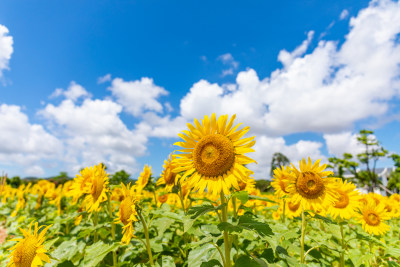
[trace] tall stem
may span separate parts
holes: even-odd
[[[95,228],[96,228],[98,221],[98,212],[94,212],[93,215],[93,223]],[[98,240],[98,236],[97,229],[95,229],[94,236],[94,242],[96,243]]]
[[[233,212],[235,220],[237,219],[237,211],[236,202],[236,198],[234,195],[232,198]]]
[[[306,226],[306,220],[304,212],[304,208],[302,208],[302,222],[301,235],[301,239],[300,243],[301,247],[301,263],[305,263],[304,245],[305,230]]]
[[[141,213],[141,211],[138,211],[138,214],[140,219],[143,226],[146,242],[146,248],[148,253],[149,259],[151,266],[154,266],[154,264],[151,250],[149,237],[147,224],[146,223]]]
[[[113,216],[112,211],[111,200],[111,196],[112,195],[108,194],[108,212],[111,219],[112,220]],[[115,241],[115,224],[111,220],[111,236],[113,241]],[[114,251],[112,252],[113,256],[113,267],[117,267],[117,251]]]
[[[224,230],[224,238],[225,256],[225,263],[226,263],[225,267],[231,267],[231,259],[230,254],[231,250],[230,245],[229,234],[228,232]],[[221,205],[223,205],[221,209],[222,213],[222,222],[227,222],[228,217],[227,214],[227,205],[225,197],[223,191],[221,191],[220,194],[221,201]]]
[[[342,247],[342,251],[340,257],[340,267],[344,267],[346,265],[344,265],[345,263],[344,259],[345,249],[345,244],[343,228],[343,224],[340,224],[341,238],[342,238],[341,243]]]
[[[286,200],[284,197],[283,202],[283,211],[282,222],[285,223],[285,216],[286,204]]]
[[[156,208],[158,204],[157,203],[157,198],[155,190],[155,188],[153,192],[155,204]]]
[[[182,188],[180,184],[179,187],[179,197],[181,202],[182,208],[184,212],[185,216],[186,215],[186,211],[184,201],[184,197],[182,193]]]

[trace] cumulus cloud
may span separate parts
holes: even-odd
[[[85,88],[73,81],[72,81],[67,89],[68,90],[61,89],[63,88],[58,88],[51,94],[50,98],[56,98],[54,97],[64,96],[64,97],[73,101],[75,101],[82,97],[89,97],[92,95],[88,93]]]
[[[361,153],[365,150],[363,145],[359,144],[359,143],[357,139],[358,135],[357,134],[353,134],[350,132],[342,132],[344,133],[332,134],[326,134],[323,136],[326,142],[327,150],[328,148],[328,153],[337,157],[342,157],[344,153],[350,153],[354,155]]]
[[[235,70],[238,68],[239,64],[230,53],[225,53],[227,54],[223,54],[217,57],[217,60],[222,62],[225,65],[229,67],[229,68],[222,71],[222,76],[233,75]]]
[[[342,20],[346,19],[349,15],[349,11],[346,9],[344,9],[341,13],[339,17],[340,20]]]
[[[43,175],[43,169],[37,167],[33,168],[33,166],[37,166],[43,163],[43,160],[55,158],[61,155],[63,148],[62,142],[44,129],[42,125],[30,123],[26,114],[22,112],[20,106],[2,104],[0,107],[0,159],[1,164],[10,165],[17,164],[24,168],[24,173],[28,175]]]
[[[107,73],[109,74],[107,74],[103,76],[98,78],[97,83],[100,84],[110,81],[111,81],[111,74]]]
[[[13,52],[13,37],[8,35],[9,31],[8,28],[3,25],[0,24],[0,79],[3,75],[3,70],[5,70],[9,68],[9,61]]]
[[[141,156],[145,153],[146,147],[147,137],[132,130],[129,130],[119,117],[123,106],[110,100],[90,99],[85,99],[80,106],[69,99],[65,99],[59,106],[49,104],[38,113],[49,121],[52,129],[66,144],[67,148],[63,159],[71,168],[75,172],[84,166],[88,166],[102,162],[112,171],[123,169],[129,172],[137,172],[136,157]]]
[[[120,78],[116,78],[112,81],[112,85],[108,88],[116,98],[117,102],[123,106],[125,110],[135,116],[140,116],[143,112],[148,111],[153,111],[161,113],[163,111],[163,107],[161,103],[156,99],[161,96],[168,95],[168,91],[167,91],[162,87],[155,85],[153,79],[144,77],[140,80],[132,81],[125,81]]]

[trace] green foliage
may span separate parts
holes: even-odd
[[[279,152],[276,152],[275,154],[274,152],[271,163],[270,177],[273,177],[273,170],[282,166],[285,166],[290,165],[290,160],[283,154]]]
[[[118,185],[122,183],[124,184],[128,184],[129,182],[130,174],[128,174],[125,170],[121,170],[115,173],[110,177],[109,182],[111,184]]]

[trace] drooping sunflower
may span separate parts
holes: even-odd
[[[138,201],[136,197],[135,198],[134,188],[129,186],[131,185],[129,183],[126,187],[122,182],[121,184],[124,196],[124,197],[120,204],[118,212],[118,216],[114,222],[117,223],[124,223],[123,230],[123,236],[121,242],[129,245],[131,239],[134,235],[133,234],[134,230],[133,226],[133,222],[138,221],[137,216],[136,204]]]
[[[143,172],[141,172],[139,177],[135,184],[136,190],[139,194],[143,189],[148,183],[151,175],[151,166],[148,166],[147,163],[144,167]]]
[[[319,167],[320,160],[317,160],[313,165],[309,157],[307,163],[304,158],[299,164],[300,170],[298,170],[292,163],[292,171],[289,176],[289,181],[287,186],[287,190],[290,194],[292,199],[295,203],[300,202],[303,209],[308,209],[316,211],[323,209],[323,205],[326,204],[333,203],[338,197],[335,191],[337,187],[336,178],[329,178],[326,176],[333,174],[331,171],[324,171],[326,167],[326,163]]]
[[[203,193],[205,190],[212,195],[218,195],[222,190],[224,194],[229,194],[229,190],[233,187],[238,190],[240,181],[246,182],[248,178],[247,172],[252,172],[243,166],[256,161],[243,154],[254,151],[251,147],[255,144],[254,137],[242,138],[251,128],[245,126],[242,130],[237,130],[240,124],[233,127],[235,116],[234,114],[228,122],[228,115],[219,116],[218,121],[214,112],[210,118],[206,115],[202,121],[202,125],[196,118],[193,125],[189,123],[187,124],[189,131],[184,129],[183,133],[178,134],[184,141],[173,144],[182,147],[174,162],[177,167],[173,171],[177,173],[184,172],[180,180],[187,180],[190,187]]]
[[[363,206],[360,210],[361,214],[358,216],[358,220],[362,223],[362,227],[367,233],[376,235],[380,235],[390,230],[390,226],[384,223],[384,221],[389,220],[390,216],[385,209],[385,204],[381,203],[377,205],[374,199],[368,199],[367,204]]]
[[[165,184],[165,189],[166,191],[171,192],[172,189],[174,185],[176,185],[178,178],[179,180],[180,175],[176,173],[173,172],[173,166],[172,162],[175,160],[176,156],[173,154],[171,154],[168,159],[164,161],[163,170],[161,176],[158,180],[156,184],[157,186],[160,185]]]
[[[107,193],[109,190],[108,185],[109,181],[108,175],[105,170],[105,165],[101,164],[93,166],[93,174],[92,179],[86,186],[91,189],[86,195],[84,202],[86,206],[87,211],[90,212],[99,211],[101,208],[101,203],[107,200]]]
[[[23,234],[24,238],[15,238],[10,241],[18,241],[18,243],[8,250],[12,250],[10,255],[11,259],[7,266],[24,267],[30,267],[43,266],[42,261],[50,263],[50,258],[46,254],[47,250],[44,248],[43,243],[45,240],[45,235],[47,231],[52,225],[46,227],[42,225],[43,226],[38,227],[38,223],[35,221],[35,227],[32,233],[32,228],[33,220],[29,226],[28,231],[20,228],[20,230]],[[38,235],[38,231],[41,229],[43,230]]]
[[[285,213],[286,217],[290,218],[290,219],[295,217],[299,217],[302,211],[301,207],[300,206],[301,202],[293,202],[290,198],[285,201],[286,208],[285,206]]]
[[[355,216],[358,209],[360,205],[360,193],[356,190],[356,186],[350,182],[341,180],[338,180],[337,182],[339,186],[336,191],[340,197],[331,204],[326,205],[327,212],[334,218],[339,217],[343,219],[349,219]]]
[[[93,179],[94,173],[94,167],[87,167],[83,169],[82,169],[79,174],[77,174],[73,181],[73,183],[65,195],[70,196],[73,198],[73,203],[76,203],[81,196],[85,194],[90,193],[90,185]]]
[[[281,198],[289,194],[287,190],[288,183],[291,170],[292,169],[288,166],[284,167],[285,166],[281,166],[281,168],[277,167],[279,168],[274,169],[273,173],[274,173],[273,178],[271,182],[271,185],[275,190],[274,194],[279,198]]]

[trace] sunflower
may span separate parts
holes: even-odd
[[[90,193],[90,185],[93,179],[94,173],[94,167],[87,167],[83,169],[82,169],[79,174],[78,173],[74,179],[73,183],[67,192],[67,196],[71,196],[73,199],[73,203],[76,203],[81,196],[85,194]]]
[[[136,189],[139,194],[148,183],[151,175],[151,166],[148,166],[147,163],[144,167],[143,172],[141,172],[139,177],[135,184]]]
[[[334,218],[339,217],[343,219],[349,219],[355,216],[360,204],[360,196],[359,191],[355,190],[356,186],[350,182],[344,181],[339,179],[337,182],[339,186],[336,191],[340,197],[333,203],[326,206],[327,212]]]
[[[121,242],[129,245],[131,239],[134,235],[133,234],[134,229],[133,228],[133,222],[138,221],[137,217],[136,204],[139,201],[135,197],[134,189],[130,186],[130,182],[126,187],[122,182],[121,185],[123,190],[124,198],[121,202],[118,211],[118,216],[114,222],[117,223],[124,223],[123,230],[123,236]]]
[[[290,218],[290,219],[295,217],[299,217],[302,211],[301,207],[300,206],[301,202],[293,202],[290,198],[285,201],[286,208],[285,206],[285,213],[286,217]]]
[[[274,169],[273,174],[274,172],[274,177],[271,183],[271,185],[275,190],[274,194],[279,198],[281,198],[289,194],[287,190],[288,183],[289,179],[288,178],[291,171],[290,166],[285,166],[287,167],[281,166],[283,167]]]
[[[360,209],[361,213],[358,217],[358,219],[362,224],[363,229],[369,234],[380,235],[390,230],[390,226],[384,223],[385,220],[389,220],[390,216],[385,209],[385,204],[381,203],[377,205],[374,199],[368,199],[367,204]]]
[[[52,225],[46,226],[48,227],[42,226],[38,227],[38,222],[35,223],[35,227],[33,232],[31,232],[32,226],[33,220],[29,226],[28,232],[20,228],[20,230],[23,234],[25,238],[15,238],[10,241],[18,241],[18,243],[8,250],[12,250],[10,255],[11,259],[7,266],[24,267],[30,267],[43,266],[42,261],[50,263],[50,259],[45,253],[47,252],[43,245],[45,239],[45,235],[47,231]],[[38,231],[41,229],[43,230],[38,235]],[[46,227],[43,229],[41,228]]]
[[[99,211],[101,208],[101,203],[107,200],[108,185],[109,181],[108,175],[105,171],[105,165],[101,164],[93,166],[93,173],[92,180],[85,186],[91,190],[87,193],[85,198],[84,203],[88,212]],[[87,192],[86,188],[83,192]]]
[[[233,187],[239,191],[239,181],[245,182],[249,179],[247,173],[252,171],[243,166],[256,161],[243,154],[254,151],[251,147],[255,144],[254,137],[242,138],[250,129],[248,126],[238,131],[239,124],[233,127],[233,123],[236,116],[234,114],[228,122],[228,115],[219,116],[218,121],[214,112],[210,118],[206,115],[201,125],[197,119],[194,120],[195,127],[189,123],[187,124],[189,131],[185,130],[179,135],[184,141],[173,144],[182,147],[174,162],[177,167],[173,171],[177,173],[183,172],[181,180],[187,179],[190,187],[200,192],[204,192],[206,188],[208,193],[212,195],[218,195],[222,190],[224,194],[229,194],[229,190]]]
[[[336,178],[327,178],[327,176],[333,174],[331,171],[324,171],[326,167],[326,164],[319,166],[320,160],[317,160],[313,165],[309,157],[307,163],[304,158],[299,164],[301,170],[298,170],[292,163],[292,171],[288,177],[289,179],[287,189],[292,199],[295,203],[300,202],[303,209],[309,209],[317,211],[323,208],[322,205],[325,204],[333,203],[338,197],[335,191],[337,187]]]
[[[171,154],[168,159],[164,161],[164,163],[163,168],[164,168],[160,178],[158,180],[156,184],[157,186],[160,185],[165,184],[165,190],[169,192],[171,191],[173,187],[176,183],[180,176],[180,175],[173,172],[173,166],[172,162],[175,160],[176,156],[173,154]]]

